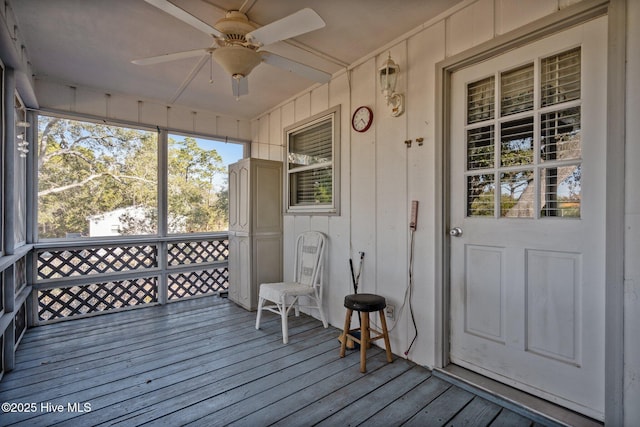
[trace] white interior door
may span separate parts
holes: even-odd
[[[450,358],[452,362],[601,420],[604,412],[604,334],[605,144],[606,20],[601,18],[453,73],[452,78],[450,162],[451,303]]]

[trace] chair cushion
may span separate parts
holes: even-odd
[[[353,294],[345,296],[344,302],[344,306],[353,310],[357,311],[370,312],[382,310],[386,307],[386,301],[384,297],[378,295],[372,294],[363,293],[359,294]]]
[[[296,296],[309,295],[314,293],[314,288],[310,286],[293,282],[281,282],[279,283],[269,283],[261,284],[259,294],[260,297],[270,301],[279,302],[282,295],[289,296]]]

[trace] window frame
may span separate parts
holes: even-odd
[[[285,214],[302,215],[340,215],[340,165],[341,109],[340,104],[324,111],[286,127],[285,127],[283,136],[285,141],[284,148],[284,210]],[[292,203],[291,198],[293,191],[291,187],[291,176],[296,173],[315,169],[312,165],[290,168],[289,158],[291,137],[314,126],[326,121],[330,120],[332,125],[331,170],[331,203],[327,203],[311,205],[299,205]],[[318,169],[326,167],[326,164],[319,164]]]

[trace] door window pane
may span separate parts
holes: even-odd
[[[495,179],[493,174],[483,174],[481,175],[472,175],[467,177],[467,216],[476,217],[481,216],[490,217],[494,217],[495,183]]]
[[[580,117],[580,107],[546,113],[541,115],[541,134],[540,155],[542,161],[577,159],[581,158],[581,141],[580,132],[581,128]]]
[[[541,197],[541,216],[546,217],[555,217],[576,218],[580,218],[581,194],[581,169],[580,165],[571,165],[573,166],[553,167],[543,168],[541,171],[542,192]]]
[[[524,118],[524,119],[506,122],[501,124],[501,166],[529,165],[533,163],[533,117]]]
[[[556,55],[542,59],[541,64],[541,106],[543,107],[557,104],[573,100],[579,99],[581,95],[581,49],[577,48],[572,50]]]
[[[506,172],[501,173],[500,183],[501,201],[500,199],[501,213],[501,217],[533,218],[535,210],[535,191],[533,183],[534,174],[533,170],[529,169],[520,171]]]
[[[533,109],[534,72],[534,63],[501,74],[501,115],[504,116],[525,111],[529,111]]]
[[[495,82],[494,76],[469,84],[467,88],[467,123],[470,124],[486,120],[490,120],[494,118]]]
[[[490,168],[494,166],[495,149],[494,146],[494,126],[489,126],[473,129],[467,131],[467,170]]]

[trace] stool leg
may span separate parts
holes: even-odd
[[[280,306],[281,314],[282,333],[283,337],[283,343],[286,344],[288,343],[288,313],[286,305],[286,296],[282,296],[281,301],[281,308]]]
[[[379,313],[382,329],[385,346],[387,359],[388,363],[393,361],[392,356],[389,337],[387,327],[384,310],[380,310]]]
[[[343,332],[343,339],[341,344],[340,355],[341,358],[345,356],[346,351],[347,339],[347,333],[348,335],[350,329],[351,319],[353,311],[352,309],[347,309],[344,327]]]
[[[369,312],[360,312],[361,320],[361,329],[360,356],[360,360],[361,364],[360,371],[365,374],[366,370],[366,352],[370,341],[369,320]]]

